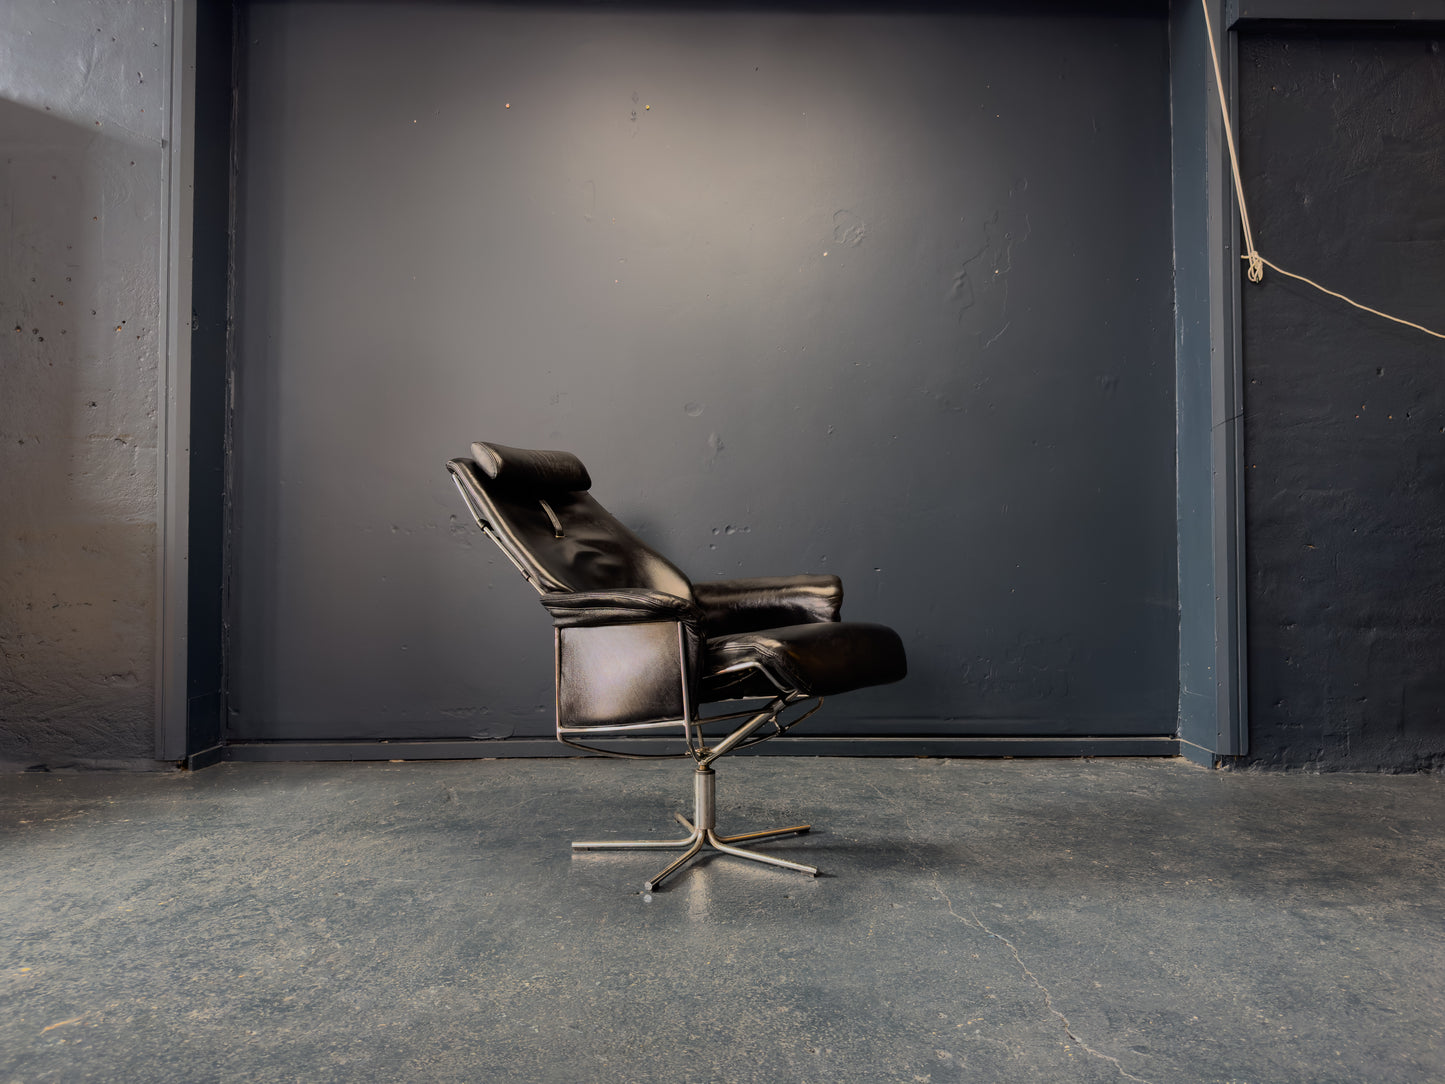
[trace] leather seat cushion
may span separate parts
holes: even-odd
[[[718,672],[741,663],[758,662],[773,672],[783,683],[810,696],[824,696],[902,680],[907,670],[903,646],[896,632],[884,625],[856,622],[818,622],[709,638],[706,646],[700,688],[704,702],[736,698],[774,696],[778,691],[772,682],[752,668],[724,676]]]

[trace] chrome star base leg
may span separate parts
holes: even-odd
[[[700,767],[694,772],[695,790],[695,819],[690,821],[679,813],[675,817],[690,833],[687,838],[680,840],[613,841],[573,842],[573,851],[637,849],[684,849],[684,853],[643,885],[647,892],[656,891],[664,880],[679,870],[706,847],[729,855],[817,876],[819,869],[733,845],[742,842],[756,842],[809,832],[811,825],[801,825],[720,837],[715,830],[715,772],[709,767]]]

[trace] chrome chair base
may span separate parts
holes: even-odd
[[[742,842],[756,842],[809,832],[811,826],[807,824],[720,837],[715,830],[715,775],[711,767],[700,767],[694,772],[696,813],[692,821],[679,813],[674,816],[690,833],[682,840],[595,841],[571,843],[573,851],[640,849],[684,849],[684,853],[644,884],[644,891],[656,891],[663,882],[706,848],[737,857],[817,876],[820,872],[817,868],[733,845]]]

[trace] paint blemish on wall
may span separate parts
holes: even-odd
[[[1028,188],[1027,180],[1018,180],[1010,190],[1008,203],[971,229],[964,223],[966,240],[959,245],[967,254],[952,276],[946,295],[947,303],[955,310],[958,323],[972,331],[984,350],[999,340],[1009,328],[1009,275],[1013,268],[1016,247],[1028,241],[1032,231],[1028,212],[1021,205],[1021,196]]]
[[[867,233],[867,224],[852,211],[842,208],[833,214],[833,241],[836,246],[845,247],[857,247],[861,245]]]
[[[961,662],[961,680],[982,706],[993,700],[1013,703],[1044,702],[1069,694],[1070,669],[1076,654],[1066,638],[1024,635],[997,655],[979,657]]]
[[[637,91],[633,91],[630,97],[632,107],[630,111],[629,122],[631,129],[631,134],[635,139],[638,129],[640,95]],[[645,108],[650,110],[650,105]]]

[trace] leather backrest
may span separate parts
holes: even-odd
[[[584,464],[573,453],[558,451],[519,449],[497,444],[473,442],[471,448],[473,459],[486,477],[500,488],[532,492],[587,491],[591,486],[590,476]]]
[[[609,514],[587,491],[591,483],[585,467],[572,453],[518,449],[478,442],[471,447],[478,459],[455,459],[447,465],[476,516],[490,529],[492,536],[539,592],[565,591],[569,592],[643,588],[693,600],[689,578]]]

